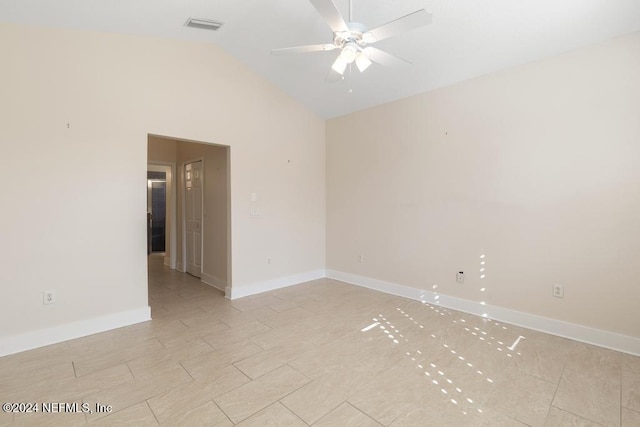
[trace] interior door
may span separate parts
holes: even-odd
[[[186,230],[186,248],[187,264],[186,269],[189,274],[197,277],[201,277],[202,265],[202,202],[203,195],[202,186],[202,161],[185,164],[185,208]]]

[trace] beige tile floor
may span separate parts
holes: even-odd
[[[0,425],[80,425],[265,426],[608,426],[640,426],[640,358],[329,280],[321,280],[233,301],[190,276],[166,270],[159,257],[151,257],[149,295],[153,321],[14,355],[0,358],[0,402],[58,402],[112,405],[111,413],[0,414]]]

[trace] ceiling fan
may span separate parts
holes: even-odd
[[[276,49],[271,50],[273,55],[283,55],[333,50],[337,49],[341,51],[333,63],[327,80],[336,80],[342,77],[348,65],[355,63],[359,71],[363,72],[374,62],[385,66],[406,65],[410,62],[369,45],[390,37],[431,23],[432,15],[422,9],[370,30],[363,24],[351,21],[352,13],[352,2],[349,0],[349,22],[345,21],[332,0],[309,0],[326,22],[333,32],[333,43],[310,45]]]

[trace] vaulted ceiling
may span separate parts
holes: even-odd
[[[214,43],[321,116],[331,118],[475,77],[502,69],[597,43],[625,34],[640,31],[640,0],[352,0],[352,20],[373,28],[419,9],[425,9],[433,15],[433,24],[378,42],[375,46],[413,63],[409,67],[386,67],[374,64],[362,74],[355,68],[337,83],[326,83],[326,77],[338,51],[309,53],[291,56],[273,56],[270,49],[309,44],[331,43],[332,32],[308,0],[0,0],[0,21],[38,25],[167,37]],[[225,23],[218,32],[188,28],[183,25],[190,17],[216,20]],[[349,10],[348,0],[333,0],[346,18]]]

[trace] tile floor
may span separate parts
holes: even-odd
[[[321,280],[233,301],[196,279],[164,268],[159,257],[151,257],[149,298],[154,321],[0,358],[0,402],[54,402],[88,404],[93,413],[0,414],[0,425],[81,425],[266,426],[607,426],[640,426],[640,358],[328,280]],[[95,403],[112,406],[112,412],[95,412]]]

